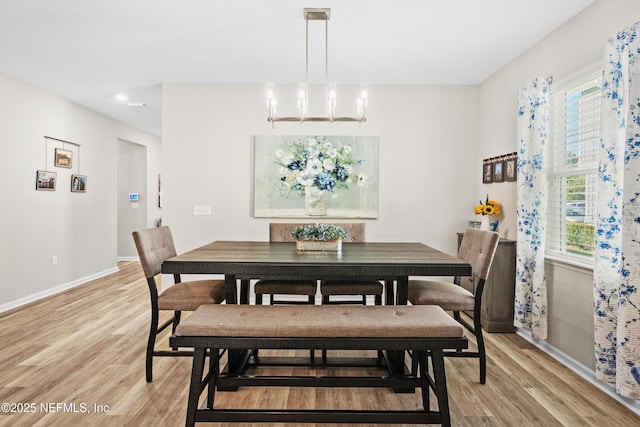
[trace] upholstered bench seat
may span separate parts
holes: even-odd
[[[241,305],[209,305],[202,306],[180,324],[176,330],[176,336],[260,337],[307,338],[356,338],[447,337],[463,337],[463,327],[438,306],[341,306],[337,305],[323,306],[263,306]]]
[[[170,343],[184,347],[195,347],[188,404],[186,426],[194,425],[196,421],[215,422],[316,422],[353,423],[426,424],[437,423],[448,427],[450,423],[443,350],[460,350],[468,347],[462,326],[438,306],[354,306],[332,305],[312,306],[203,305],[179,325]],[[220,349],[236,350],[253,348],[285,349],[383,350],[402,354],[406,350],[413,352],[419,363],[419,375],[366,376],[263,377],[226,374],[220,372]],[[424,410],[338,410],[316,409],[297,410],[277,409],[214,409],[214,394],[217,386],[360,387],[384,387],[406,389],[421,388]],[[207,409],[198,409],[199,395],[208,387]],[[435,393],[438,403],[438,411],[429,409],[429,392]],[[205,356],[208,352],[211,356],[209,372],[205,372]],[[432,374],[428,368],[427,356],[432,360]]]

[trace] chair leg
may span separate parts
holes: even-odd
[[[263,301],[262,294],[256,294],[255,297],[255,304],[258,305],[262,305]]]
[[[374,304],[377,305],[382,305],[382,295],[375,295],[374,298]]]
[[[176,329],[180,322],[181,318],[181,311],[175,311],[174,314],[174,318],[172,324],[172,334],[175,334]],[[172,347],[172,350],[177,351],[178,349],[178,347]]]
[[[462,320],[461,316],[459,311],[453,311],[452,313],[455,320],[464,325],[466,324],[466,322]],[[461,353],[464,352],[460,349],[457,349],[456,351],[457,353]],[[474,334],[475,336],[475,332],[472,331]]]
[[[152,382],[153,356],[158,327],[159,315],[158,308],[152,307],[151,319],[149,336],[147,345],[146,358],[146,382]]]
[[[480,316],[480,310],[476,310],[474,313],[474,332],[476,339],[478,350],[479,363],[480,375],[480,384],[486,384],[486,354],[483,335]]]

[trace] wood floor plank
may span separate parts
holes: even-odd
[[[16,413],[0,412],[0,426],[184,426],[189,377],[191,366],[190,358],[157,358],[154,364],[154,382],[145,382],[144,355],[149,324],[149,298],[147,286],[139,262],[126,262],[119,265],[121,271],[59,294],[0,315],[0,402],[14,403]],[[447,376],[453,425],[474,427],[549,426],[590,426],[623,427],[640,425],[640,419],[632,412],[515,334],[486,334],[488,358],[487,385],[478,384],[478,362],[473,359],[446,359]],[[216,393],[216,407],[289,408],[330,408],[417,409],[421,407],[420,391],[414,394],[397,394],[388,389],[276,388],[257,387]],[[316,368],[274,368],[269,372],[313,374]],[[262,351],[261,355],[293,354],[304,357],[308,351]],[[321,426],[326,424],[256,424],[250,426]],[[158,345],[167,349],[170,332],[166,331],[160,337]],[[354,372],[352,368],[326,369],[323,374]],[[23,404],[35,404],[35,410],[27,413]],[[210,427],[236,424],[204,423]],[[375,376],[381,372],[365,371]],[[357,375],[368,375],[359,369]]]

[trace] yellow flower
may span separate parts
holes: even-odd
[[[474,212],[475,214],[488,215],[500,215],[501,211],[498,201],[489,199],[487,195],[485,202],[480,201],[480,204],[475,207]]]

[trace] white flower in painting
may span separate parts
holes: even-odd
[[[347,145],[343,146],[343,152],[346,154],[350,154],[352,150],[352,149],[351,145]]]
[[[278,149],[275,154],[276,158],[278,159],[280,164],[287,165],[293,161],[294,157],[293,153],[287,151],[286,153],[283,149]]]
[[[322,163],[323,168],[327,171],[333,171],[336,167],[336,166],[335,162],[331,159],[325,159]]]
[[[306,169],[307,170],[311,171],[314,175],[316,175],[321,172],[322,172],[323,165],[321,161],[317,158],[313,158],[308,161]]]
[[[357,176],[357,184],[361,186],[367,184],[368,179],[366,175],[362,174]]]
[[[334,159],[338,156],[338,152],[336,148],[331,147],[326,150],[326,156],[330,158]]]
[[[326,151],[333,148],[333,144],[329,141],[327,141],[322,144],[322,149]]]
[[[308,141],[308,147],[310,151],[312,150],[316,150],[318,146],[318,143],[316,139],[314,138],[310,138]]]
[[[297,177],[297,182],[305,187],[313,185],[315,178],[315,174],[311,171],[308,169],[303,170],[305,171],[300,172],[298,176]]]
[[[349,175],[353,174],[353,169],[352,165],[348,164],[343,165],[343,167]]]

